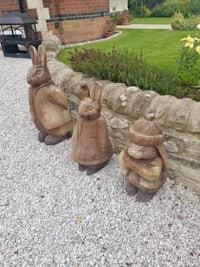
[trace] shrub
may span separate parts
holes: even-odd
[[[179,12],[176,12],[171,19],[171,27],[175,30],[195,30],[200,22],[200,16],[196,16],[190,19],[185,19],[183,15]]]
[[[128,4],[129,10],[135,15],[133,16],[142,17],[147,17],[151,15],[151,10],[158,4],[160,4],[166,0],[163,0],[132,0],[128,0]]]
[[[179,63],[178,61],[179,66],[178,73],[178,77],[183,85],[187,85],[191,87],[193,87],[200,84],[200,74],[199,70],[200,54],[200,39],[196,37],[193,37],[189,36],[180,40],[185,43],[184,44],[181,53]]]
[[[197,29],[197,27],[198,23],[199,25],[198,20],[195,19],[197,18],[192,18],[194,19],[189,19],[185,20],[181,29],[182,30],[191,30],[189,31],[193,30]]]
[[[165,2],[160,5],[157,5],[152,11],[152,16],[155,17],[172,17],[174,13],[178,11],[179,10],[181,10],[180,1],[178,0],[166,0]]]
[[[176,12],[171,19],[171,25],[172,29],[177,30],[181,30],[183,28],[184,22],[185,21],[184,17],[180,12]]]
[[[120,21],[120,12],[118,11],[114,8],[113,7],[113,12],[110,13],[110,17],[112,20],[113,21],[114,21],[116,25],[118,25]]]
[[[128,22],[133,19],[133,17],[130,13],[129,10],[117,11],[114,9],[112,13],[110,15],[111,19],[118,25],[123,24],[123,21],[126,20]]]
[[[70,59],[72,68],[76,71],[79,71],[87,74],[91,76],[97,77],[101,79],[106,79],[110,80],[114,82],[121,82],[126,84],[129,86],[137,86],[145,90],[152,90],[156,91],[161,94],[176,94],[177,84],[176,77],[174,72],[165,69],[161,69],[155,66],[150,66],[144,59],[142,54],[136,55],[132,52],[127,51],[122,53],[121,51],[117,51],[113,48],[111,52],[106,53],[97,49],[88,49],[82,48],[82,51],[75,48],[73,51]]]
[[[141,13],[145,16],[143,17],[147,17],[151,16],[152,13],[150,9],[144,5],[142,5],[141,8]]]
[[[187,9],[187,13],[190,17],[191,13],[193,15],[199,15],[200,7],[200,1],[198,0],[191,0],[189,5]]]
[[[184,16],[189,17],[193,15],[197,15],[199,14],[200,6],[200,1],[198,0],[166,0],[164,3],[156,5],[153,9],[152,12],[152,16],[159,17],[170,17],[176,12],[180,11]]]
[[[194,17],[193,20],[195,24],[196,27],[198,27],[196,26],[200,24],[200,15],[198,15]]]
[[[105,37],[109,37],[109,36],[113,35],[116,27],[116,25],[115,21],[110,18],[106,20],[106,26],[104,35]]]

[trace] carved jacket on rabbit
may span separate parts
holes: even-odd
[[[31,85],[29,89],[29,99],[31,118],[38,130],[52,135],[59,136],[63,136],[72,131],[72,125],[71,116],[67,104],[67,98],[66,94],[56,87],[51,79],[50,73],[47,67],[46,53],[44,48],[41,44],[38,49],[38,54],[35,46],[30,46],[29,51],[32,61],[33,65],[30,69],[27,76],[27,82]]]
[[[144,192],[150,193],[157,192],[160,188],[165,182],[167,177],[166,162],[166,153],[163,146],[160,145],[156,147],[157,153],[156,157],[146,159],[142,158],[143,159],[137,159],[132,157],[128,152],[127,146],[120,154],[118,158],[121,166],[121,171],[123,175],[127,180],[131,184],[138,188]]]
[[[148,114],[143,118],[138,119],[134,124],[129,130],[129,137],[130,139],[126,146],[119,155],[118,159],[121,166],[121,171],[123,175],[130,184],[138,188],[142,191],[148,193],[153,193],[159,190],[166,180],[167,176],[167,154],[165,149],[163,145],[164,139],[164,135],[162,129],[158,124],[153,121],[154,116]]]
[[[90,97],[88,88],[85,83],[81,83],[81,88],[82,94],[84,98],[81,103],[78,109],[78,116],[77,121],[75,127],[73,131],[72,142],[72,151],[71,155],[73,160],[80,164],[88,166],[94,166],[105,162],[109,160],[113,153],[111,143],[109,139],[107,125],[105,119],[101,116],[100,111],[100,86],[97,82],[95,84]]]

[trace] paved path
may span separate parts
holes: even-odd
[[[126,25],[117,25],[117,28],[126,29],[159,29],[172,30],[171,25],[167,24],[130,24]]]

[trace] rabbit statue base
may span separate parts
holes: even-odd
[[[101,116],[100,109],[100,84],[96,82],[90,94],[89,90],[86,83],[82,82],[81,85],[81,90],[83,97],[78,109],[78,117],[73,131],[72,140],[72,145],[71,158],[79,164],[79,171],[86,171],[87,175],[90,175],[96,172],[105,166],[108,162],[113,153],[112,147],[111,143],[109,139],[107,125],[105,120],[103,116]]]
[[[38,140],[39,142],[43,142],[47,145],[53,145],[61,142],[65,140],[66,139],[70,138],[72,135],[70,131],[68,134],[67,134],[63,136],[54,136],[44,132],[39,132],[38,135]]]
[[[34,46],[30,46],[29,51],[32,60],[33,66],[29,70],[27,77],[27,82],[31,85],[29,89],[29,104],[30,108],[31,118],[39,132],[38,136],[38,140],[45,143],[47,145],[53,145],[58,143],[72,136],[72,121],[70,112],[68,108],[67,101],[67,95],[55,85],[51,79],[50,73],[47,67],[47,62],[45,48],[41,45],[39,45],[38,52]]]
[[[163,145],[164,139],[162,128],[158,124],[154,122],[154,116],[151,112],[144,117],[140,119],[135,122],[129,130],[129,138],[130,140],[123,151],[119,155],[118,159],[121,166],[121,172],[125,179],[125,188],[128,195],[136,195],[137,193],[136,200],[139,202],[145,202],[149,201],[162,186],[165,182],[167,177],[167,154]]]
[[[86,171],[87,175],[89,176],[95,173],[104,167],[109,162],[107,161],[103,163],[98,165],[90,166],[83,165],[79,164],[79,171],[81,172]]]

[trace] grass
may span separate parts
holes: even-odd
[[[131,20],[129,24],[170,24],[171,22],[171,18],[163,17],[165,18],[155,17],[145,17],[143,18],[135,18],[132,20]]]
[[[182,44],[179,39],[186,37],[189,33],[193,37],[196,33],[196,31],[173,31],[165,30],[133,29],[120,30],[122,31],[122,34],[117,37],[104,42],[94,43],[95,44],[84,45],[84,47],[89,48],[97,48],[104,51],[111,51],[113,47],[118,50],[124,51],[127,50],[132,51],[137,54],[143,53],[144,57],[150,64],[171,69],[176,68],[176,63],[179,58],[181,47],[182,49]],[[59,56],[59,60],[70,66],[69,56],[70,51],[73,51],[73,48],[67,48],[63,49]]]
[[[108,52],[112,51],[113,47],[117,50],[124,52],[128,50],[132,51],[136,54],[142,53],[145,60],[149,63],[158,67],[176,71],[176,69],[178,66],[177,62],[180,58],[180,53],[182,49],[182,45],[181,39],[190,35],[193,37],[198,35],[200,39],[200,31],[180,31],[160,30],[138,29],[129,29],[123,30],[119,29],[123,33],[115,38],[111,39],[101,42],[79,46],[78,50],[83,46],[88,49],[92,48],[97,49]],[[58,59],[70,67],[70,60],[69,62],[70,54],[75,48],[64,48],[61,52]],[[200,101],[200,90],[191,90],[188,88],[184,95],[179,97],[189,97],[196,101]]]

